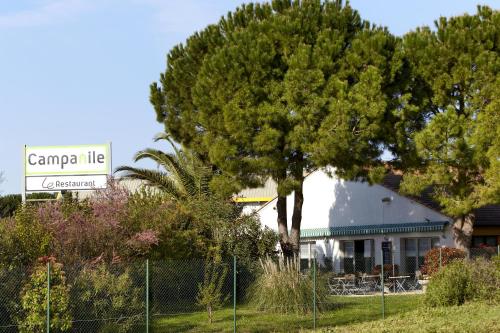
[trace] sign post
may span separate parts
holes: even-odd
[[[24,162],[23,193],[24,199],[27,192],[54,192],[68,190],[89,190],[102,189],[107,187],[107,179],[111,172],[111,144],[105,144],[70,146],[24,146],[24,151],[23,158]]]

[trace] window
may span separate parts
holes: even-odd
[[[424,263],[425,254],[432,248],[439,246],[439,238],[407,238],[404,245],[405,253],[405,259],[402,263],[402,267],[403,271],[406,271],[406,274],[412,274],[421,267]]]
[[[309,243],[301,243],[300,246],[300,258],[303,259],[309,259]]]
[[[344,244],[344,257],[347,258],[354,258],[354,242],[352,241],[345,241]]]
[[[308,242],[306,243],[301,243],[300,246],[300,251],[299,256],[300,254],[301,267],[311,267],[311,263],[312,261],[316,256],[316,243],[314,242]]]

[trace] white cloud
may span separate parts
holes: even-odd
[[[69,18],[89,8],[90,1],[76,0],[50,0],[45,2],[37,8],[8,13],[0,14],[0,28],[8,28],[33,27],[56,23]]]

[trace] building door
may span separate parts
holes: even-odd
[[[373,269],[374,258],[373,257],[373,240],[370,239],[366,240],[343,241],[344,255],[343,268],[345,273],[370,273]]]

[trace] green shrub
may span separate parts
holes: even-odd
[[[493,257],[492,256],[492,261],[494,264],[498,272],[499,271],[500,273],[500,254],[498,255],[497,255]]]
[[[12,268],[22,266],[30,266],[34,264],[38,258],[47,255],[51,237],[45,227],[36,216],[36,211],[35,207],[23,206],[16,212],[15,218],[2,219],[0,226],[0,265]]]
[[[470,266],[471,276],[470,295],[473,300],[482,300],[500,303],[500,266],[497,266],[498,262],[487,260],[483,258],[478,258],[472,261]]]
[[[20,299],[21,291],[29,276],[26,267],[4,267],[0,264],[0,326],[9,326],[15,324],[15,314],[18,313],[20,306]]]
[[[471,298],[470,292],[471,290],[471,271],[467,262],[463,261],[455,261],[441,270],[440,270],[433,275],[428,286],[425,298],[426,304],[432,306],[461,305],[467,300]]]
[[[71,294],[71,301],[75,320],[80,321],[78,329],[81,331],[90,331],[105,332],[109,331],[118,332],[128,332],[132,330],[135,322],[140,319],[144,312],[144,305],[142,301],[144,297],[144,291],[134,283],[130,266],[122,270],[117,266],[108,267],[104,264],[100,264],[95,267],[86,267],[81,270],[75,279]],[[87,324],[91,326],[86,327]]]
[[[28,281],[21,291],[21,315],[17,320],[20,332],[43,332],[46,326],[47,300],[47,266],[44,264],[40,264],[35,267]],[[51,331],[63,332],[70,330],[72,325],[69,307],[69,290],[66,284],[65,272],[62,269],[62,265],[49,258],[51,263],[50,286],[50,325]]]
[[[426,274],[431,276],[437,272],[440,268],[445,266],[451,263],[456,260],[464,259],[466,257],[466,253],[462,250],[455,248],[443,247],[441,248],[433,248],[426,253],[424,259],[424,264],[421,268],[422,274]]]
[[[298,260],[285,260],[281,259],[277,262],[270,259],[261,260],[262,272],[256,279],[250,291],[250,303],[254,305],[258,310],[264,310],[277,313],[290,313],[303,314],[312,312],[313,308],[313,280],[311,274],[304,274],[300,272],[299,267]],[[323,283],[317,283],[316,294],[316,307],[319,312],[326,299],[326,290]]]
[[[494,261],[489,261],[481,258],[473,261],[465,260],[456,260],[439,271],[432,276],[425,296],[425,301],[427,305],[434,306],[460,305],[467,301],[476,300],[481,300],[493,302],[500,302],[500,272]]]

